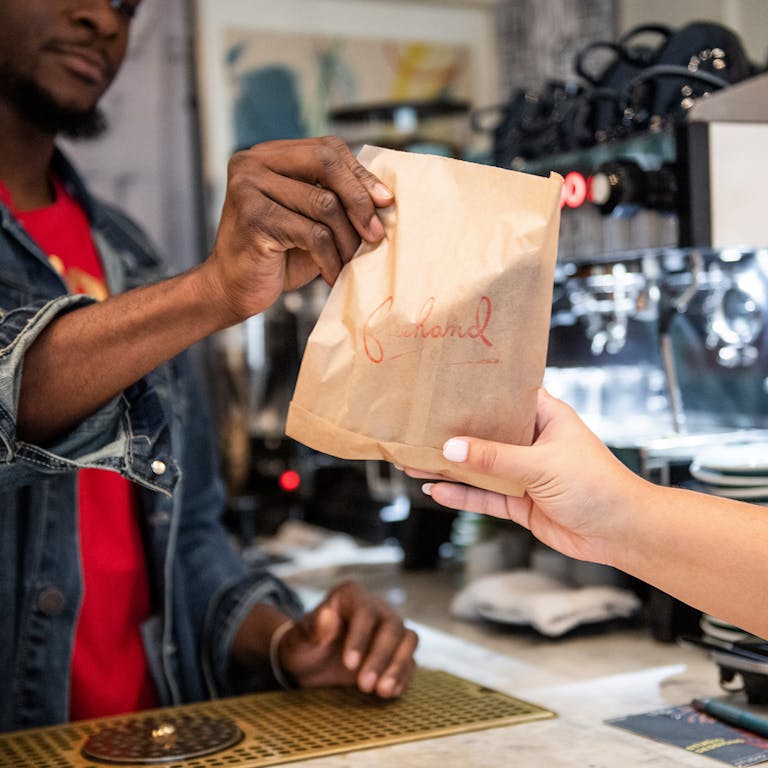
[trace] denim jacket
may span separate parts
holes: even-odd
[[[38,335],[55,318],[93,301],[90,297],[69,295],[63,281],[6,207],[0,204],[0,600],[2,611],[0,622],[0,731],[60,723],[68,720],[69,682],[74,633],[82,594],[76,502],[76,470],[94,466],[117,471],[141,487],[140,501],[155,612],[142,629],[147,656],[161,703],[174,704],[242,691],[241,677],[229,668],[229,649],[239,624],[254,604],[268,602],[293,615],[300,611],[299,601],[288,588],[265,571],[249,571],[235,554],[220,523],[224,495],[202,399],[184,354],[164,364],[87,418],[52,445],[40,446],[19,440],[15,429],[23,356]],[[119,212],[92,199],[61,153],[54,160],[56,172],[87,213],[112,294],[163,278],[160,265],[143,233]],[[252,687],[270,682],[267,670],[247,681]]]

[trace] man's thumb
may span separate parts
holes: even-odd
[[[338,636],[341,626],[341,618],[336,610],[333,606],[326,604],[319,608],[314,621],[314,641],[320,645],[328,645],[334,642]]]

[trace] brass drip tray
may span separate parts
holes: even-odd
[[[89,737],[82,749],[83,756],[88,759],[110,763],[133,764],[149,764],[173,762],[195,758],[221,751],[242,741],[243,734],[235,722],[227,718],[216,719],[205,716],[170,713],[168,717],[157,715],[134,719],[126,723],[105,727]]]
[[[384,701],[349,688],[326,688],[268,692],[44,728],[0,734],[0,764],[6,768],[104,768],[105,764],[135,765],[160,764],[166,768],[254,768],[370,748],[554,717],[551,711],[441,671],[419,669],[408,692],[397,700]]]

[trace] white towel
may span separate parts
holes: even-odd
[[[610,586],[571,587],[549,576],[531,570],[517,570],[482,577],[472,582],[459,592],[452,601],[451,610],[455,616],[467,619],[488,619],[509,624],[530,625],[543,634],[549,636],[559,636],[579,625],[630,616],[640,608],[640,599],[630,591]]]

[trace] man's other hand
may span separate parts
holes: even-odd
[[[280,641],[278,657],[281,667],[299,686],[355,685],[363,692],[372,692],[383,698],[397,697],[408,687],[415,670],[414,654],[418,641],[416,633],[405,627],[402,620],[387,603],[367,593],[358,584],[346,582],[332,590],[316,608],[296,622]]]

